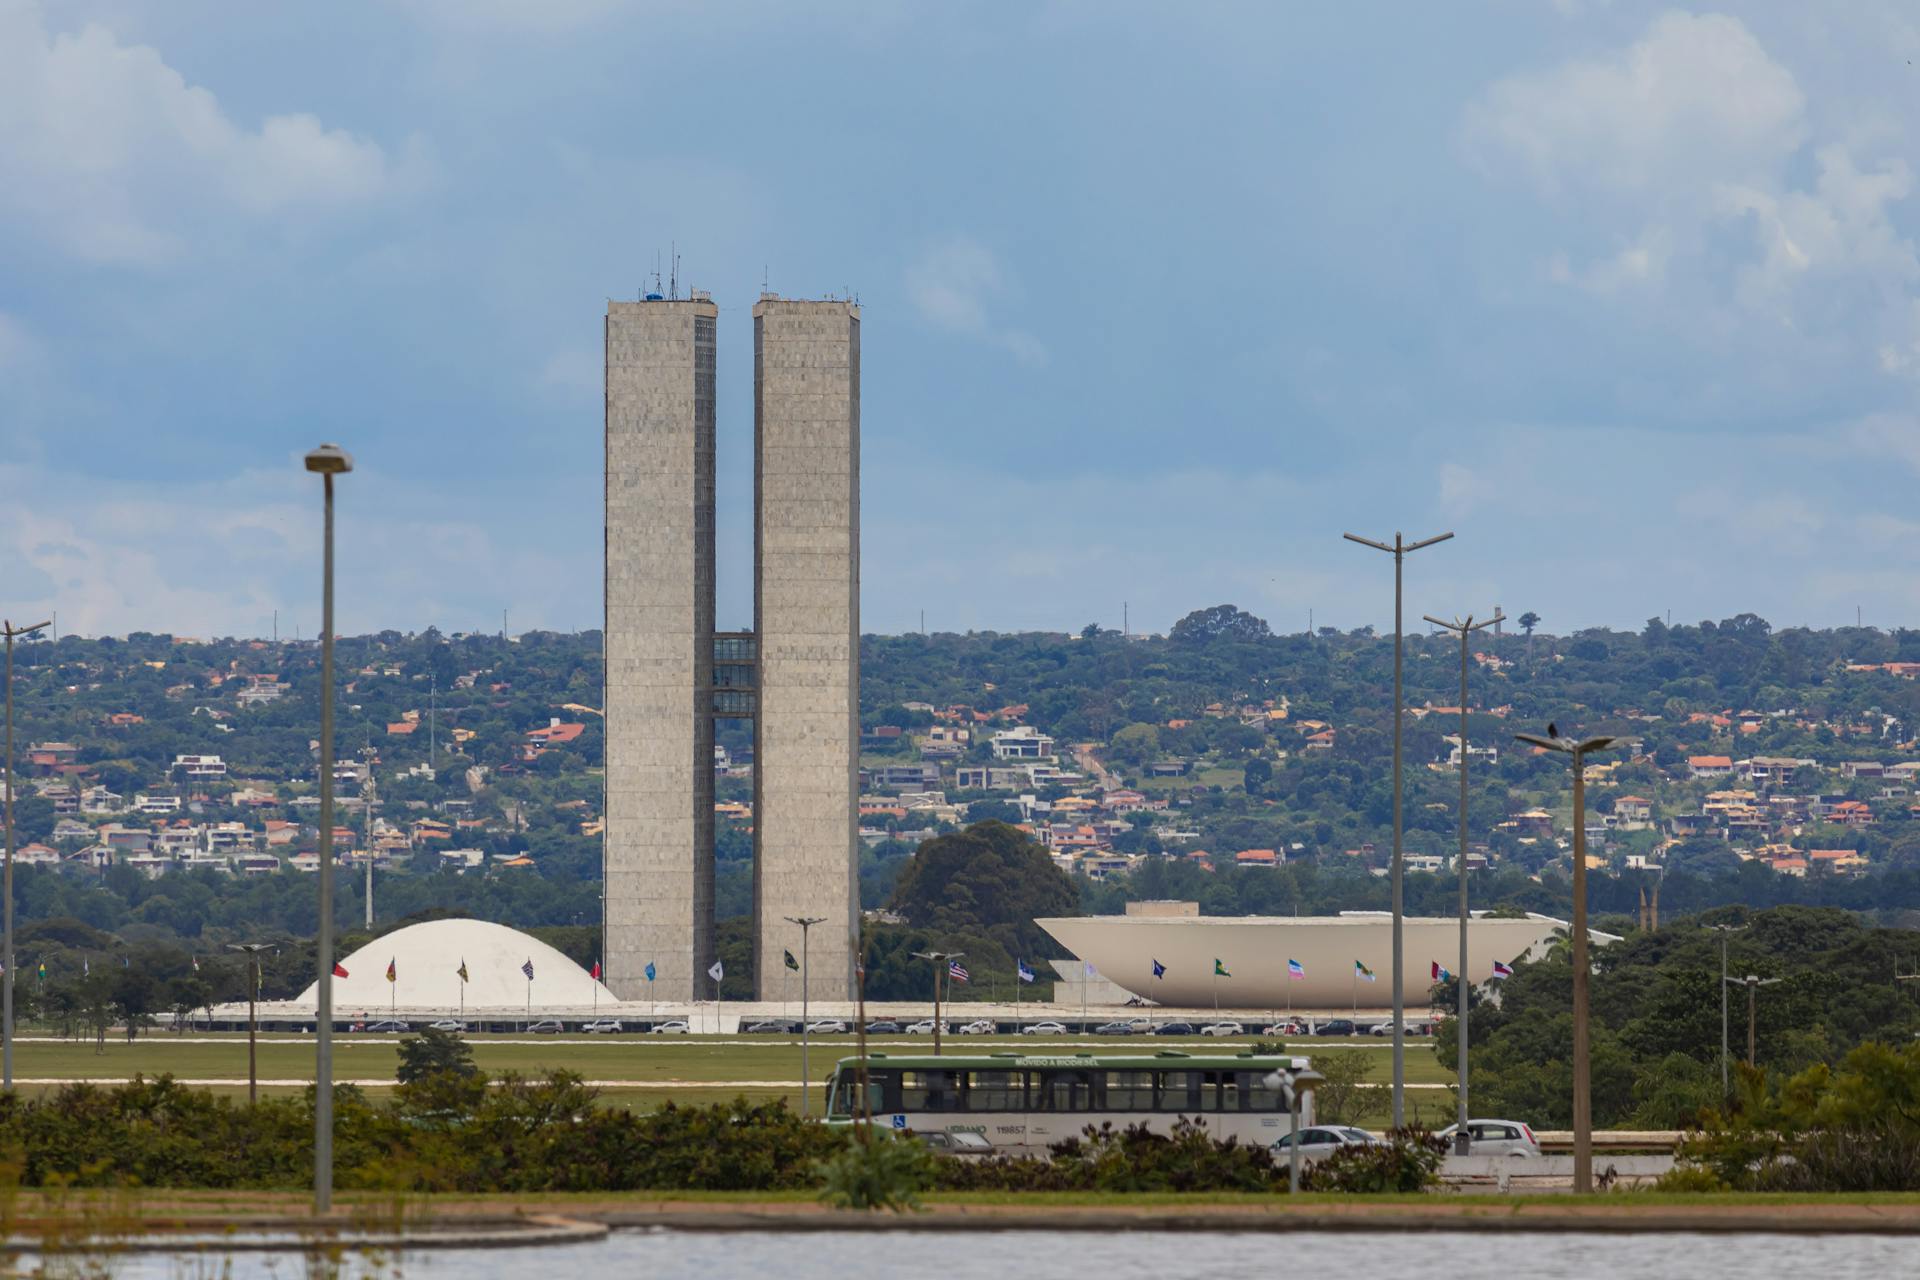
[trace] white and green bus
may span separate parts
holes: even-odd
[[[1110,1123],[1116,1128],[1144,1124],[1154,1132],[1169,1133],[1182,1115],[1205,1127],[1217,1139],[1236,1138],[1243,1143],[1271,1144],[1288,1133],[1289,1122],[1283,1092],[1268,1080],[1275,1072],[1304,1070],[1309,1060],[1286,1055],[1162,1053],[1150,1055],[1087,1054],[1044,1056],[1008,1052],[974,1056],[893,1056],[877,1053],[840,1060],[828,1087],[828,1123],[851,1123],[864,1111],[879,1126],[918,1132],[973,1132],[1010,1154],[1037,1154],[1089,1127]],[[1313,1124],[1311,1093],[1303,1097],[1300,1128]],[[866,1096],[863,1108],[859,1088],[864,1067]]]

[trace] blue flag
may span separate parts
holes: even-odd
[[[1166,971],[1166,967],[1156,959],[1151,961],[1153,977],[1157,979],[1163,978]]]
[[[1017,961],[1017,969],[1019,981],[1027,983],[1032,983],[1036,981],[1036,972],[1022,961]]]
[[[644,971],[646,979],[651,983],[656,979],[656,968],[654,963],[650,961],[646,966]]]

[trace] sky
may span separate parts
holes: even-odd
[[[1727,11],[1592,1],[1290,6],[1227,3],[586,0],[334,0],[324,5],[239,5],[202,0],[0,0],[0,612],[86,634],[313,635],[318,619],[320,503],[304,450],[336,440],[358,459],[338,488],[340,630],[595,628],[601,619],[601,317],[678,251],[680,281],[719,303],[720,625],[751,625],[751,305],[764,285],[785,296],[857,295],[862,305],[862,618],[876,632],[1119,627],[1161,632],[1191,609],[1231,601],[1282,629],[1392,624],[1392,563],[1339,535],[1457,536],[1407,560],[1407,615],[1536,611],[1548,632],[1759,613],[1777,625],[1920,624],[1920,257],[1914,245],[1920,15],[1906,4],[1744,4]]]

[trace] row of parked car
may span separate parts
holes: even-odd
[[[1242,1022],[1227,1020],[1198,1024],[1182,1021],[1157,1022],[1142,1018],[1107,1022],[1094,1027],[1091,1034],[1106,1036],[1142,1035],[1231,1038],[1252,1034]],[[1391,1035],[1391,1024],[1383,1023],[1360,1027],[1345,1019],[1315,1023],[1294,1019],[1265,1026],[1259,1033],[1265,1037],[1312,1036]],[[866,1025],[867,1035],[932,1034],[935,1025],[931,1019],[904,1024],[890,1020],[877,1020]],[[747,1034],[800,1034],[803,1024],[790,1020],[759,1020],[740,1028]],[[941,1024],[945,1034],[988,1035],[997,1033],[997,1023],[985,1019]],[[352,1030],[370,1033],[406,1033],[413,1029],[409,1022],[389,1019],[350,1024]],[[1073,1034],[1066,1025],[1052,1019],[1019,1026],[1019,1034],[1059,1036]],[[806,1032],[816,1035],[850,1034],[850,1024],[840,1019],[820,1019],[805,1023]],[[627,1030],[620,1020],[602,1017],[582,1024],[579,1029],[586,1034],[618,1034]],[[536,1034],[560,1034],[567,1029],[559,1019],[542,1019],[529,1023],[523,1030]],[[691,1029],[687,1020],[675,1019],[653,1024],[649,1029],[653,1034],[685,1034]],[[448,1018],[426,1024],[437,1031],[464,1032],[471,1028],[465,1021]],[[1430,1023],[1407,1023],[1407,1036],[1431,1035]]]

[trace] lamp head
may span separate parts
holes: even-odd
[[[353,457],[336,444],[325,443],[306,454],[304,460],[305,469],[311,472],[323,474],[341,474],[353,471]]]

